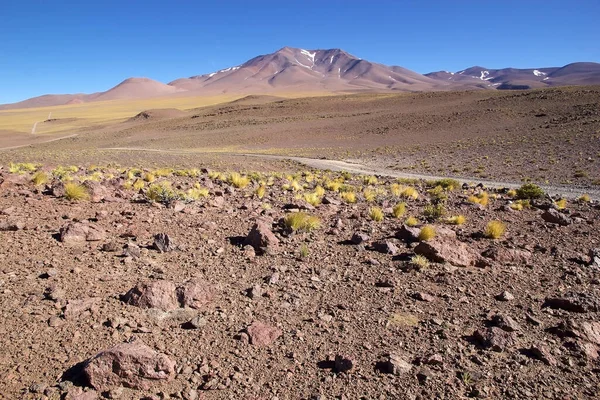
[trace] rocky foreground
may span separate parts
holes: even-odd
[[[0,352],[1,398],[52,399],[181,399],[476,398],[533,398],[566,399],[592,398],[599,395],[600,301],[600,204],[585,198],[577,200],[551,199],[531,186],[515,192],[457,185],[454,181],[398,181],[318,171],[289,174],[231,174],[194,170],[42,167],[24,163],[0,169],[0,333],[4,340]]]

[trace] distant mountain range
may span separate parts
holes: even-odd
[[[166,84],[146,78],[129,78],[107,91],[89,94],[44,95],[19,102],[0,106],[0,110],[61,105],[120,99],[148,98],[166,96],[216,95],[225,93],[238,94],[262,94],[282,92],[329,92],[336,93],[368,91],[372,92],[461,90],[476,89],[500,90],[505,89],[524,89],[564,85],[589,85],[600,84],[600,63],[581,62],[559,67],[528,69],[490,69],[476,66],[457,72],[438,71],[423,75],[398,66],[388,66],[361,59],[339,49],[313,50],[285,47],[273,53],[256,57],[240,65],[207,74],[178,79]]]

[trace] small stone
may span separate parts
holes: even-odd
[[[168,252],[174,250],[174,246],[171,239],[168,234],[164,233],[159,233],[154,236],[153,248],[159,251],[159,253],[163,253]]]
[[[496,327],[492,327],[482,330],[478,330],[474,332],[473,336],[476,341],[483,347],[497,352],[501,352],[515,345],[516,339],[514,333],[505,331]]]
[[[556,366],[557,362],[547,347],[543,345],[536,346],[532,346],[530,349],[530,353],[536,358],[542,361],[546,364],[552,366]]]
[[[273,233],[265,221],[257,220],[251,229],[246,238],[244,243],[253,247],[258,254],[263,254],[276,251],[279,246],[279,240]]]
[[[383,364],[384,373],[385,372],[396,375],[401,375],[406,374],[410,372],[412,368],[412,364],[409,363],[403,359],[400,355],[392,353],[388,355],[387,360]]]
[[[104,243],[102,247],[102,251],[107,252],[116,252],[120,250],[120,247],[118,243],[113,241],[109,241],[111,242]]]
[[[274,272],[268,279],[268,282],[270,285],[274,285],[278,283],[280,278],[280,274],[278,272]]]
[[[509,301],[514,300],[515,297],[509,292],[507,291],[505,291],[500,294],[496,296],[496,299],[500,301]]]
[[[351,239],[351,242],[356,245],[359,245],[369,241],[370,237],[366,234],[361,232],[358,232],[354,233]]]
[[[557,224],[562,226],[566,226],[572,224],[572,219],[566,215],[553,208],[550,208],[542,214],[542,219],[547,222]]]
[[[392,242],[388,240],[383,240],[385,241],[380,241],[376,242],[373,244],[373,248],[377,251],[381,253],[393,255],[395,255],[399,253],[398,247]]]
[[[53,316],[48,319],[48,325],[51,327],[57,327],[63,324],[63,320],[60,318],[56,316]]]
[[[264,293],[260,284],[256,284],[258,285],[255,285],[251,288],[247,290],[247,293],[248,297],[254,300],[255,300],[263,296],[263,292]]]
[[[182,327],[184,329],[200,329],[204,327],[207,323],[206,319],[202,316],[201,317],[200,315],[193,318],[189,321],[183,324]]]
[[[145,309],[152,308],[156,308],[165,311],[173,310],[179,307],[178,300],[176,294],[176,288],[173,282],[167,281],[154,281],[152,282],[138,283],[135,287],[129,290],[124,296],[124,302],[131,305]]]
[[[493,325],[508,332],[512,332],[519,331],[520,327],[518,323],[510,316],[498,315],[494,315],[491,320]]]
[[[404,225],[396,232],[395,237],[407,243],[411,243],[419,241],[420,228],[416,227],[411,227]]]
[[[258,321],[254,321],[246,330],[251,344],[260,347],[264,346],[268,346],[281,336],[282,332],[281,330],[277,328]]]
[[[123,251],[123,256],[126,257],[130,257],[136,259],[141,257],[141,251],[140,247],[132,243],[127,243]]]
[[[353,367],[353,362],[350,358],[339,355],[336,355],[334,361],[334,372],[339,373],[344,373],[350,371]]]
[[[428,302],[432,302],[436,299],[434,297],[426,293],[422,292],[417,292],[413,294],[413,298],[414,298],[418,300]]]

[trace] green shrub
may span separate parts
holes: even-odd
[[[545,194],[543,190],[537,185],[532,183],[526,183],[516,190],[517,198],[522,199],[535,199],[543,197]]]

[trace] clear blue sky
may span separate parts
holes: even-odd
[[[47,93],[88,93],[107,90],[129,76],[144,76],[164,82],[200,74],[239,64],[256,55],[270,53],[284,46],[308,48],[341,48],[361,58],[390,65],[398,65],[423,73],[439,70],[457,71],[476,64],[490,68],[559,66],[576,61],[600,61],[600,0],[558,1],[554,0],[464,1],[422,1],[286,0],[171,1],[0,0],[0,103],[12,102]]]

